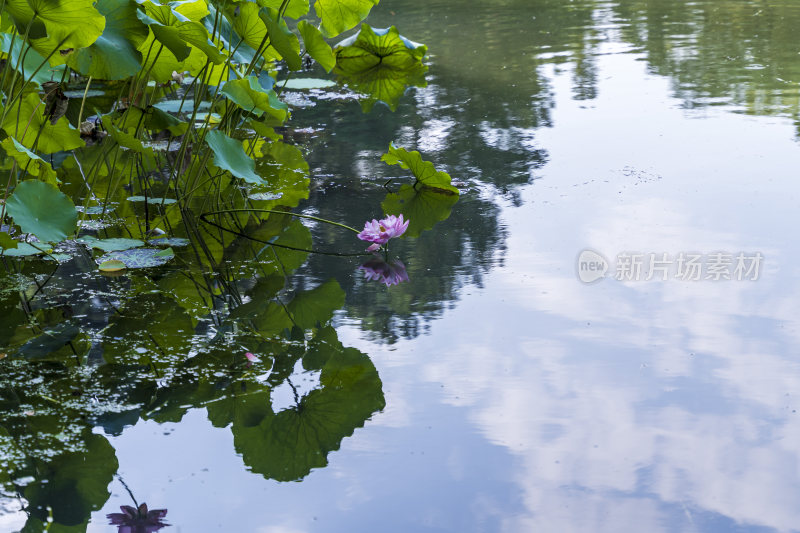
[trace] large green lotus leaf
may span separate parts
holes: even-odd
[[[156,4],[149,0],[140,3],[145,12],[137,11],[137,16],[141,21],[149,26],[156,39],[166,47],[180,61],[187,60],[191,51],[189,44],[200,50],[214,63],[219,65],[225,62],[225,58],[210,40],[210,36],[205,26],[200,22],[190,20],[182,14],[177,12],[168,5],[162,5]]]
[[[309,0],[289,0],[284,13],[284,16],[291,18],[297,19],[305,15],[309,12]],[[277,10],[281,8],[284,3],[284,0],[256,0],[259,6],[265,7]]]
[[[85,236],[78,239],[78,241],[89,246],[89,247],[99,249],[105,252],[121,251],[144,246],[144,242],[138,239],[120,238],[116,238],[98,239],[92,236]]]
[[[189,20],[194,21],[199,21],[210,14],[209,7],[205,0],[177,0],[169,2],[169,6],[177,13],[181,14]]]
[[[17,140],[12,137],[8,137],[1,143],[7,155],[13,158],[16,162],[20,170],[27,171],[30,175],[35,176],[42,180],[55,185],[58,181],[56,174],[51,165],[20,144]]]
[[[274,90],[271,87],[264,89],[256,76],[249,76],[245,78],[227,82],[220,91],[245,111],[261,116],[265,112],[282,122],[286,120],[288,112],[288,105],[280,100]]]
[[[402,37],[394,26],[387,29],[374,29],[363,23],[359,33],[339,43],[334,51],[336,58],[335,72],[344,78],[348,85],[356,91],[366,94],[368,98],[362,104],[365,111],[369,111],[376,101],[383,101],[394,111],[408,86],[424,87],[426,83],[424,75],[428,68],[421,62],[428,48]]]
[[[232,30],[248,45],[254,49],[261,47],[267,35],[267,29],[265,24],[258,15],[260,9],[258,5],[254,3],[245,1],[231,5],[226,9],[225,14],[231,25]]]
[[[143,58],[142,71],[149,71],[152,79],[159,83],[165,83],[172,80],[172,72],[182,73],[186,71],[198,72],[207,64],[207,58],[200,50],[192,49],[187,60],[178,60],[174,54],[166,47],[161,48],[160,44],[156,39],[151,29],[147,38],[138,49],[142,54]]]
[[[395,193],[389,193],[381,205],[385,214],[403,215],[405,220],[409,221],[409,226],[404,236],[417,237],[423,231],[431,229],[435,224],[448,218],[454,205],[458,200],[459,196],[443,189],[422,187],[419,191],[411,185],[404,185]]]
[[[321,20],[321,29],[324,35],[328,37],[334,37],[356,26],[366,18],[372,8],[378,4],[379,0],[317,0],[314,5],[315,12]]]
[[[230,171],[233,175],[244,180],[249,183],[258,184],[265,184],[264,180],[255,173],[255,162],[244,151],[240,142],[227,136],[219,130],[213,130],[208,132],[205,139],[209,146],[215,154],[214,163],[217,167]]]
[[[287,308],[295,324],[304,329],[314,328],[319,323],[325,324],[331,318],[334,312],[344,306],[345,294],[336,280],[330,280],[314,289],[297,293],[292,300],[288,303]]]
[[[3,53],[8,54],[7,61],[7,65],[11,66],[19,71],[23,79],[30,79],[40,85],[45,82],[56,79],[61,79],[63,75],[64,66],[60,65],[53,67],[48,65],[46,59],[34,49],[24,46],[24,42],[18,34],[15,39],[10,33],[1,33],[2,39],[0,43]]]
[[[136,3],[132,0],[98,0],[96,7],[105,18],[106,24],[102,34],[91,46],[77,50],[69,56],[67,63],[73,70],[100,80],[119,80],[127,78],[139,72],[141,67],[142,55],[137,49],[148,36],[148,29],[136,16],[137,10]]]
[[[52,65],[64,64],[67,56],[74,50],[87,47],[94,43],[103,32],[105,25],[105,18],[93,5],[92,0],[6,0],[4,7],[15,21],[19,32],[23,35],[28,24],[32,21],[29,37],[34,48],[49,60]]]
[[[54,524],[48,524],[47,531],[62,531],[58,526],[75,526],[85,523],[92,512],[101,509],[110,495],[108,487],[119,466],[114,449],[102,435],[93,434],[87,430],[85,438],[85,450],[64,453],[47,460],[35,459],[35,466],[38,479],[21,490],[27,502],[26,510],[34,518],[48,522],[51,515]]]
[[[381,159],[389,165],[400,165],[401,168],[410,170],[416,179],[414,186],[420,184],[424,187],[439,189],[457,195],[459,194],[459,190],[451,185],[451,179],[449,175],[442,171],[437,171],[431,162],[423,160],[421,154],[417,151],[408,151],[403,148],[395,147],[393,143],[389,146],[388,153],[384,154]]]
[[[270,42],[271,46],[275,48],[281,56],[286,62],[290,70],[300,70],[302,67],[302,61],[299,55],[300,47],[297,36],[289,30],[285,22],[278,16],[276,11],[272,9],[267,9],[259,11],[259,16],[266,26],[269,34]]]
[[[319,29],[305,20],[298,21],[297,27],[301,34],[306,51],[311,57],[315,60],[329,73],[336,64],[336,59],[330,46],[324,39],[322,34]]]
[[[336,47],[336,53],[337,65],[342,72],[353,74],[362,73],[379,65],[399,70],[410,70],[420,63],[427,52],[426,46],[409,40],[399,34],[395,26],[383,29],[372,28],[366,24],[362,24],[360,31],[351,37],[340,42]]]
[[[166,130],[170,132],[173,136],[178,137],[186,133],[188,129],[188,123],[177,118],[158,107],[152,106],[147,109],[144,122],[145,128],[153,132],[160,132]],[[172,143],[176,143],[180,145],[178,141],[173,140]],[[191,105],[190,101],[187,105]]]
[[[35,148],[39,152],[48,154],[60,151],[66,151],[86,145],[81,139],[78,130],[69,125],[65,117],[60,117],[54,126],[43,114],[44,104],[37,94],[31,93],[16,103],[7,113],[2,129],[10,136],[14,137],[24,146],[31,149]]]
[[[247,418],[236,413],[232,427],[235,447],[251,470],[278,481],[292,481],[302,479],[314,468],[325,467],[329,453],[338,449],[343,439],[350,435],[376,412],[385,406],[381,381],[373,364],[365,354],[353,348],[345,348],[337,341],[333,328],[325,328],[322,334],[328,337],[328,342],[318,343],[319,349],[325,350],[320,376],[320,387],[303,396],[297,405],[274,414],[269,402],[269,395],[253,395],[260,402],[247,409]]]
[[[11,196],[7,199],[6,206],[7,212],[24,233],[32,233],[43,242],[60,242],[76,231],[77,225],[78,213],[72,201],[54,185],[36,180],[27,180],[18,184]]]

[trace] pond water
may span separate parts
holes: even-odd
[[[311,293],[333,312],[332,327],[286,345],[252,347],[259,359],[246,372],[264,374],[255,385],[227,381],[220,365],[200,363],[175,378],[99,375],[96,389],[72,392],[120,404],[73,421],[58,408],[8,431],[27,445],[69,450],[78,434],[82,443],[68,459],[39,460],[27,479],[13,480],[75,515],[69,531],[114,531],[106,516],[135,500],[167,511],[168,531],[316,532],[729,531],[794,531],[800,522],[800,257],[791,228],[798,220],[800,151],[800,4],[793,1],[496,0],[479,2],[383,0],[368,19],[375,28],[395,24],[405,36],[429,46],[427,86],[408,89],[394,112],[380,103],[363,113],[357,101],[312,90],[291,95],[295,141],[308,149],[312,193],[299,212],[359,227],[378,213],[386,181],[402,172],[379,161],[390,142],[418,151],[451,176],[462,192],[449,215],[419,237],[402,239],[391,250],[405,264],[409,280],[391,288],[366,279],[357,259],[323,255],[308,256],[287,282],[299,292],[336,280],[345,294]],[[214,320],[190,320],[184,310],[198,301],[176,282],[176,299],[143,289],[146,277],[86,278],[87,266],[76,259],[56,269],[28,267],[42,289],[17,276],[3,276],[1,339],[9,343],[22,320],[20,299],[49,327],[80,327],[92,361],[101,358],[100,329],[105,345],[147,351],[144,335],[154,335],[167,352],[213,358],[247,350],[239,330],[224,330],[228,344],[204,352],[204,342],[224,331]],[[9,491],[0,495],[0,531],[16,531],[26,525],[25,502]],[[34,374],[8,357],[3,371],[41,387],[40,400],[65,391],[48,385],[49,366]],[[315,242],[327,250],[354,250],[352,236],[309,221]],[[267,275],[253,287],[246,267],[234,291],[273,295]],[[137,318],[114,318],[122,300]],[[35,355],[51,348],[46,344],[26,346]],[[0,466],[8,468],[15,456],[7,451]],[[51,402],[79,411],[59,396]],[[226,293],[210,279],[210,293]],[[133,304],[123,295],[137,289]]]

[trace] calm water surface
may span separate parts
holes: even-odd
[[[380,105],[362,114],[357,101],[299,98],[294,117],[297,126],[326,124],[309,139],[313,192],[303,211],[360,227],[365,205],[379,206],[385,181],[400,171],[379,161],[390,142],[418,150],[448,172],[464,191],[450,216],[417,239],[405,239],[393,250],[408,266],[409,282],[390,288],[364,280],[352,261],[315,255],[300,268],[291,283],[301,289],[333,277],[346,289],[345,306],[334,316],[339,341],[368,355],[380,377],[385,404],[302,479],[279,482],[259,469],[228,428],[213,424],[206,410],[193,408],[176,421],[133,418],[123,432],[97,428],[114,447],[121,477],[139,501],[167,511],[172,530],[283,533],[359,531],[529,532],[800,531],[800,260],[792,230],[799,220],[800,4],[793,1],[611,1],[516,0],[479,2],[384,0],[369,19],[374,27],[396,24],[405,36],[428,45],[431,53],[427,87],[408,90],[395,113]],[[732,255],[763,256],[757,280],[698,280],[666,279],[615,280],[625,254],[667,254]],[[608,259],[608,277],[587,285],[577,275],[577,256],[588,248]],[[105,516],[131,500],[118,477],[104,506],[93,513],[87,531],[109,531]],[[0,513],[0,531],[20,528],[26,519],[14,499]],[[323,227],[313,229],[331,247],[352,245]],[[314,375],[297,368],[297,388],[313,388]],[[272,393],[275,404],[291,404],[292,391],[286,386]]]

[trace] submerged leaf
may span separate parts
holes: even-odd
[[[24,233],[32,233],[43,242],[60,242],[76,231],[78,214],[73,202],[64,194],[51,184],[35,180],[26,180],[17,185],[13,193],[8,199],[6,203],[7,212]]]

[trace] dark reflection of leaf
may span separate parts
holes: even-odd
[[[423,231],[433,228],[435,224],[448,218],[453,206],[458,200],[458,195],[450,194],[440,189],[434,189],[426,187],[420,187],[418,191],[413,185],[404,185],[395,193],[388,193],[381,206],[386,214],[398,215],[403,214],[404,218],[409,221],[409,226],[406,232],[406,236],[417,237]]]
[[[319,360],[323,361],[320,372],[320,387],[299,398],[295,406],[275,413],[272,408],[267,394],[255,395],[248,400],[246,410],[242,414],[237,410],[233,425],[234,445],[250,469],[267,477],[281,481],[299,480],[315,468],[327,465],[327,453],[338,449],[343,438],[350,435],[374,413],[385,406],[380,379],[375,368],[367,356],[356,349],[343,347],[336,337],[335,330],[329,327],[319,331],[311,343]]]
[[[42,521],[46,521],[50,512],[55,523],[67,526],[75,526],[86,522],[91,512],[102,507],[109,496],[108,486],[118,466],[114,450],[107,440],[101,435],[88,433],[85,438],[86,450],[66,453],[48,461],[36,460],[32,466],[37,474],[37,479],[23,489],[23,495],[29,501],[28,509],[32,518]]]
[[[159,293],[140,294],[128,301],[110,321],[110,325],[104,332],[105,339],[103,356],[107,362],[148,365],[158,368],[162,368],[182,362],[187,356],[193,331],[193,323],[185,311],[171,298]]]
[[[342,77],[351,88],[368,96],[361,104],[365,111],[369,111],[377,101],[384,101],[394,112],[407,86],[426,87],[425,74],[428,68],[421,62],[427,50],[425,46],[408,40],[400,35],[394,26],[386,29],[374,29],[363,23],[359,33],[341,42],[335,49],[337,62],[334,72]]]
[[[334,311],[338,309],[344,305],[345,296],[344,292],[335,280],[329,280],[318,287],[309,291],[298,293],[288,305],[287,308],[295,324],[302,328],[313,328],[319,323],[324,323],[330,319]]]

